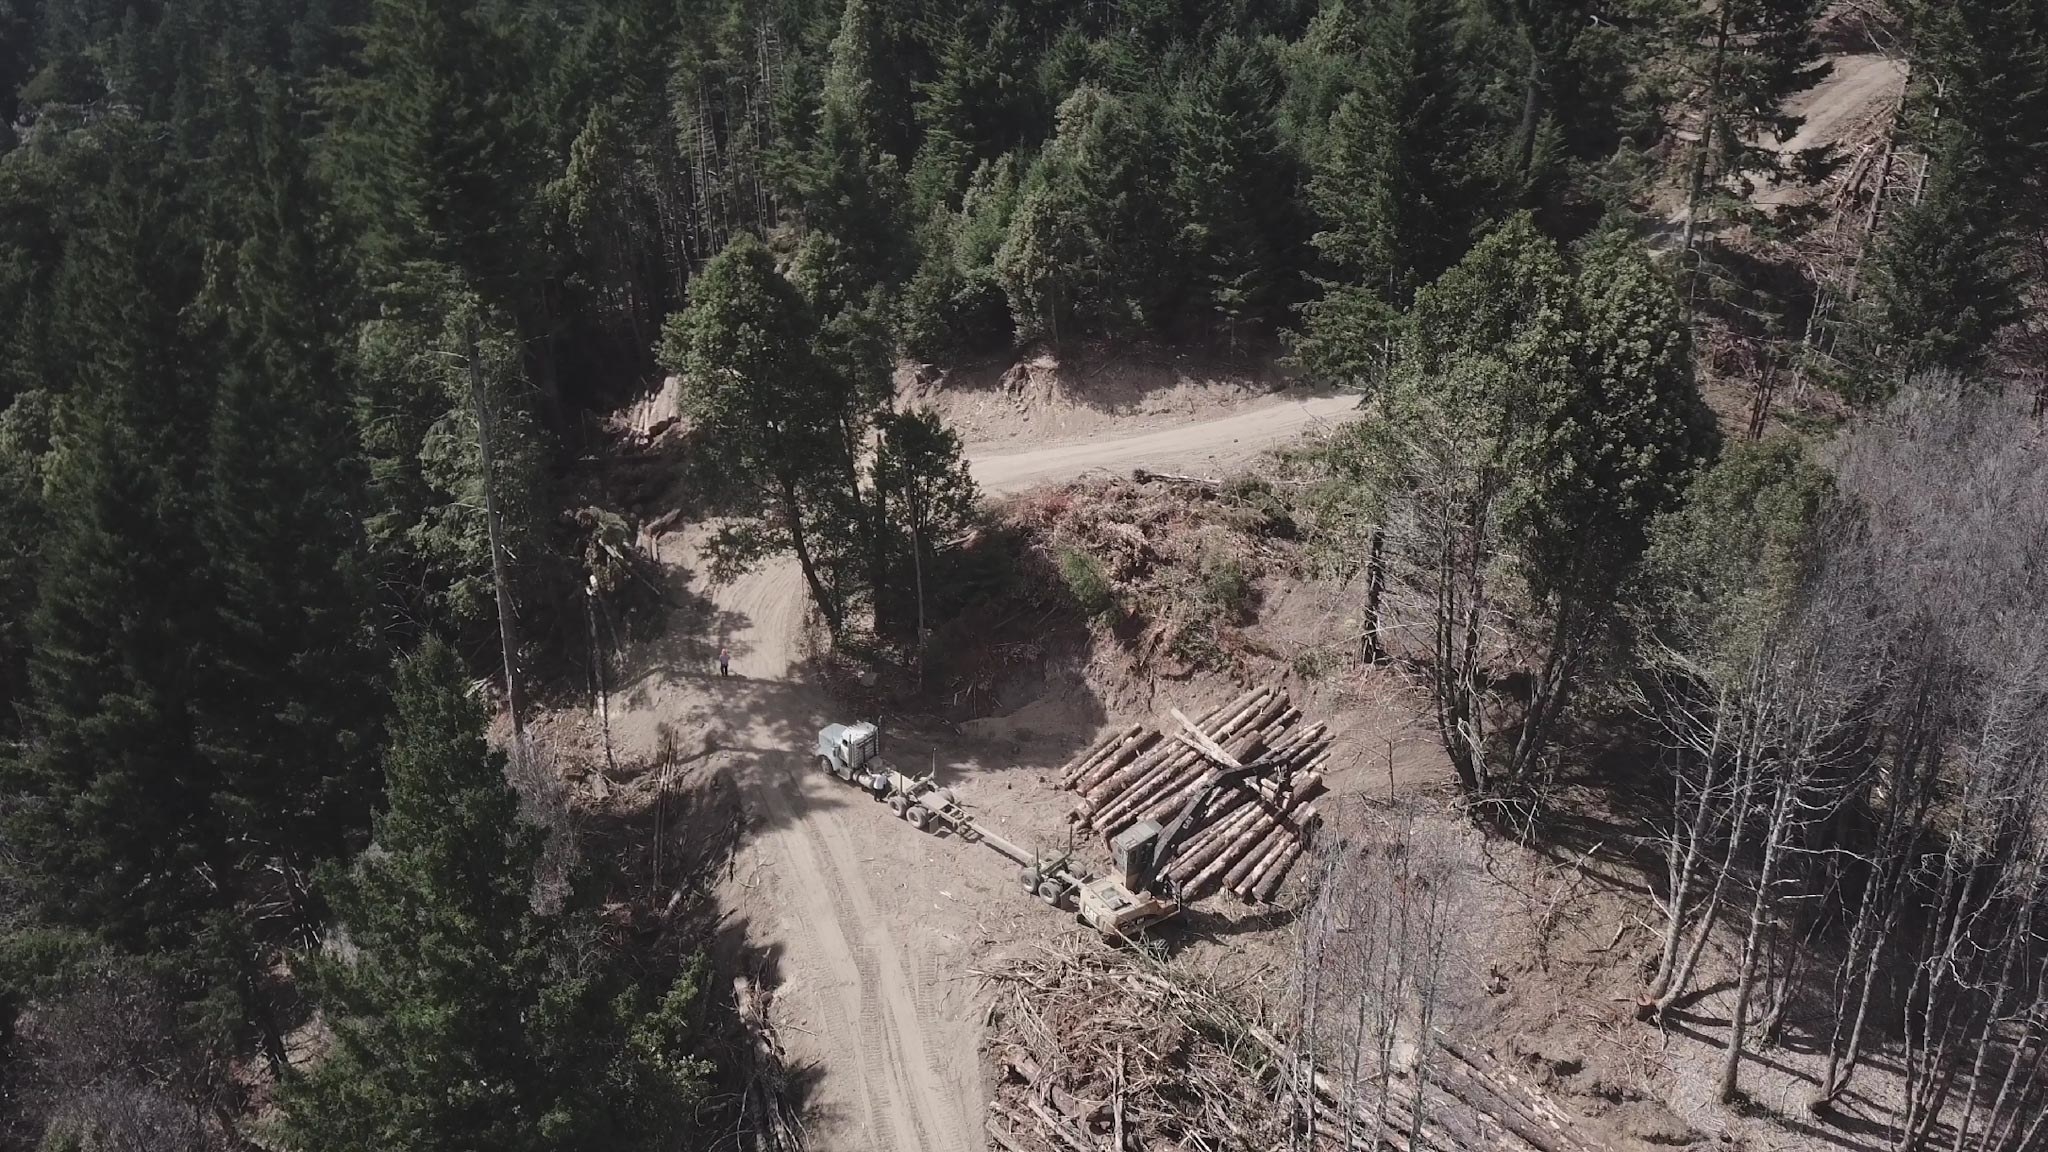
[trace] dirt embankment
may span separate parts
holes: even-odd
[[[1287,374],[1269,362],[1226,364],[1164,350],[1147,355],[1124,348],[1037,352],[1020,361],[938,370],[907,364],[896,373],[897,395],[901,406],[933,408],[968,441],[988,451],[1006,451],[1049,442],[1124,436],[1137,430],[1185,425],[1225,411],[1235,411],[1292,386]]]

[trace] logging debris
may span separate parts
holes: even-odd
[[[985,1124],[994,1143],[1009,1152],[1082,1152],[1167,1149],[1431,1152],[1598,1152],[1605,1144],[1523,1078],[1488,1057],[1439,1037],[1423,1070],[1420,1115],[1413,1071],[1346,1084],[1337,1071],[1345,1062],[1323,1063],[1298,1049],[1227,994],[1184,970],[1130,950],[1096,948],[1078,943],[1044,948],[979,974],[994,992],[988,1050],[1001,1075]]]

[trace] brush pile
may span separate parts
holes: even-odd
[[[1194,801],[1208,797],[1195,811],[1165,872],[1190,902],[1227,888],[1245,902],[1271,901],[1302,854],[1319,817],[1310,799],[1321,789],[1330,746],[1329,729],[1320,723],[1299,725],[1302,714],[1279,688],[1257,687],[1194,721],[1174,710],[1179,730],[1166,732],[1135,725],[1111,733],[1066,764],[1058,783],[1082,797],[1068,818],[1083,830],[1101,832],[1106,842],[1142,820],[1167,825]],[[1229,784],[1212,792],[1212,785],[1228,777]]]
[[[1002,1077],[986,1121],[995,1146],[1010,1152],[1084,1152],[1183,1149],[1424,1152],[1596,1152],[1604,1143],[1526,1082],[1490,1059],[1442,1040],[1431,1046],[1418,1109],[1413,1068],[1385,1078],[1361,1077],[1353,1060],[1326,1066],[1264,1025],[1225,994],[1181,970],[1130,951],[1047,947],[982,976],[994,987],[989,1048]],[[1349,1078],[1324,1068],[1352,1068]]]

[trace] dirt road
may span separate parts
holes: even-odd
[[[1836,145],[1839,153],[1847,153],[1894,111],[1908,76],[1903,62],[1873,53],[1829,56],[1830,74],[1814,87],[1788,101],[1784,112],[1804,118],[1799,130],[1789,141],[1768,143],[1785,156],[1828,145]],[[1795,183],[1764,185],[1754,198],[1761,205],[1784,205],[1812,198],[1816,193],[1811,187]]]
[[[969,454],[973,475],[985,493],[999,495],[1072,479],[1094,472],[1127,472],[1137,467],[1217,473],[1242,464],[1263,451],[1303,433],[1315,424],[1339,421],[1358,406],[1355,395],[1291,400],[1257,407],[1215,419],[1128,436],[1044,445],[1027,450],[996,455]]]
[[[627,742],[651,741],[656,720],[710,731],[754,821],[723,900],[777,988],[777,1012],[792,1062],[808,1085],[804,1103],[813,1148],[825,1152],[963,1152],[983,1145],[978,1016],[968,970],[982,949],[1005,938],[1011,916],[1030,934],[1063,929],[1011,889],[1011,869],[985,850],[911,832],[884,809],[811,769],[810,739],[833,708],[823,691],[789,677],[794,655],[803,638],[807,602],[795,563],[781,560],[724,587],[692,589],[713,602],[706,633],[649,662],[626,695],[614,728]],[[1270,398],[1224,416],[1169,429],[985,455],[970,450],[971,467],[986,493],[1004,494],[1101,470],[1157,469],[1218,473],[1314,426],[1342,420],[1357,404],[1352,397]],[[1008,767],[953,761],[943,767],[971,790],[1008,789]],[[695,534],[666,539],[663,557],[695,571]],[[721,681],[710,661],[721,645],[731,648],[734,679]]]

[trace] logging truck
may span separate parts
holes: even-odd
[[[1117,867],[1111,875],[1098,875],[1074,858],[1071,847],[1055,856],[1024,848],[990,831],[965,808],[951,790],[937,785],[930,774],[916,776],[899,771],[881,755],[880,734],[874,723],[830,724],[818,733],[815,755],[821,772],[862,789],[916,829],[935,833],[947,829],[967,842],[984,844],[1020,866],[1020,880],[1025,891],[1054,907],[1073,912],[1078,920],[1109,938],[1131,937],[1178,915],[1185,908],[1178,891],[1162,881],[1162,870],[1173,843],[1156,823],[1147,822],[1127,830],[1111,844]]]

